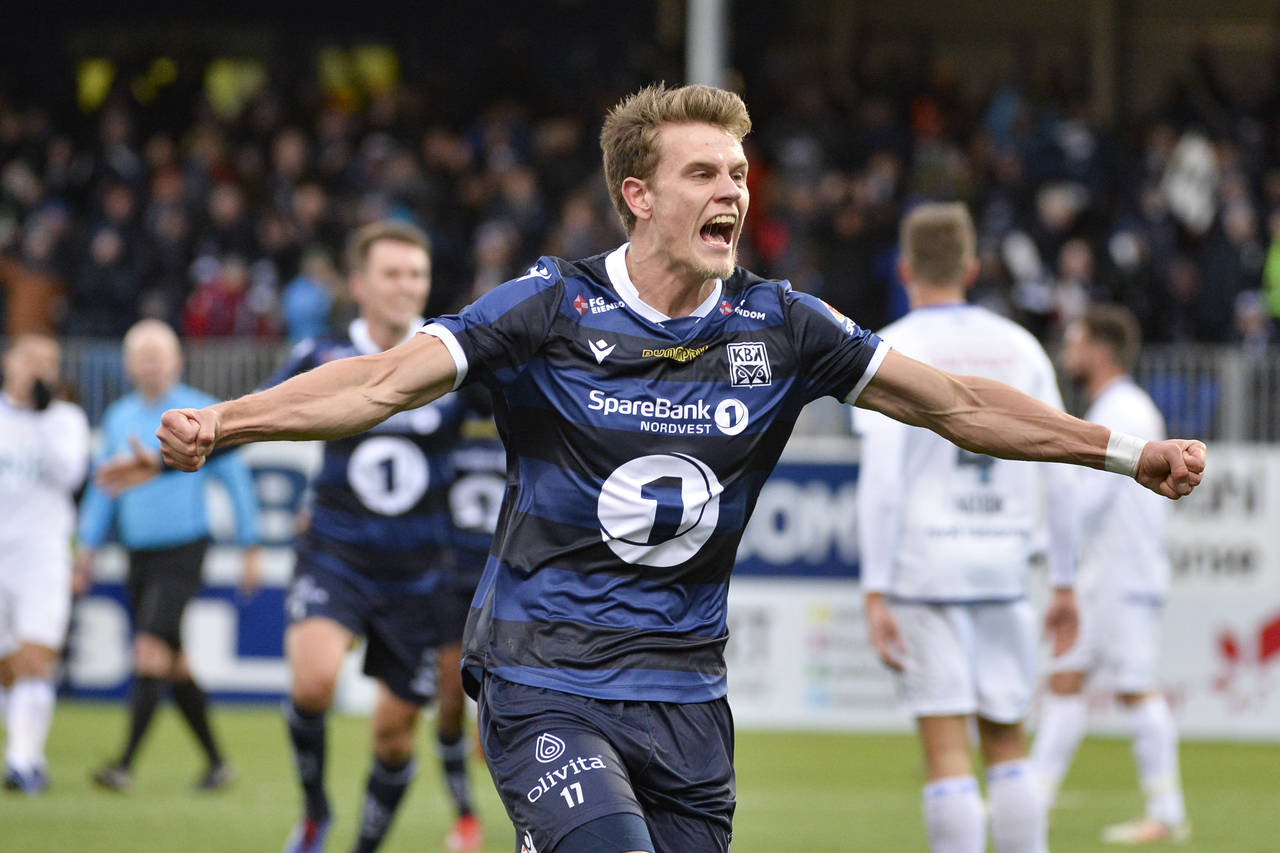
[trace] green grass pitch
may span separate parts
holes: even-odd
[[[163,708],[136,765],[134,791],[123,796],[93,789],[88,770],[115,753],[123,735],[125,713],[121,705],[63,703],[58,710],[48,749],[53,788],[39,799],[10,794],[0,797],[0,849],[9,853],[89,853],[95,851],[218,853],[279,850],[299,807],[282,721],[275,708],[221,705],[215,708],[215,725],[240,776],[232,790],[202,795],[189,789],[201,768],[196,748],[171,708]],[[907,736],[741,732],[737,744],[739,800],[733,853],[856,851],[925,851],[919,806],[920,764],[915,742]],[[1178,850],[1247,853],[1280,850],[1280,745],[1188,743],[1182,749],[1184,785],[1194,832],[1193,841]],[[1054,851],[1096,851],[1099,827],[1136,816],[1141,809],[1126,741],[1094,739],[1084,744],[1052,818],[1051,846]],[[330,729],[328,781],[337,817],[328,848],[338,853],[351,845],[368,757],[368,725],[363,717],[333,716]],[[420,734],[422,766],[383,851],[439,851],[450,819],[435,762],[426,749],[431,722],[425,719]],[[488,832],[487,852],[512,853],[514,835],[478,759],[472,777]]]

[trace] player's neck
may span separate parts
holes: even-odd
[[[375,322],[366,317],[365,322],[371,341],[383,352],[401,343],[408,335],[409,326],[402,327]]]
[[[1085,391],[1090,401],[1096,401],[1104,391],[1118,380],[1125,376],[1125,372],[1117,367],[1108,365],[1092,373],[1087,381]]]
[[[910,310],[951,305],[965,304],[964,289],[960,287],[945,287],[925,286],[917,284],[908,287]]]
[[[169,392],[173,387],[173,383],[162,388],[144,388],[135,386],[135,391],[147,406],[154,406],[167,396]]]
[[[633,241],[624,255],[629,277],[639,297],[645,304],[671,318],[689,316],[706,300],[716,285],[717,279],[695,276],[686,266],[674,264],[667,254],[639,245]]]

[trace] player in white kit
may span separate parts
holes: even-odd
[[[71,598],[71,539],[75,511],[72,497],[87,471],[89,431],[85,415],[77,405],[53,398],[58,384],[60,347],[51,337],[33,334],[18,336],[3,357],[3,391],[0,395],[0,704],[5,707],[6,741],[4,788],[36,795],[48,787],[44,747],[55,707],[54,668],[67,631]]]
[[[858,523],[867,618],[872,642],[883,661],[896,671],[904,708],[915,717],[927,761],[922,807],[931,849],[937,853],[981,853],[986,847],[987,817],[972,766],[968,737],[970,717],[975,716],[987,777],[991,836],[999,853],[1046,850],[1045,803],[1028,761],[1021,726],[1034,691],[1037,633],[1035,614],[1025,595],[1032,556],[1042,548],[1047,516],[1053,596],[1045,621],[1061,649],[1073,642],[1077,623],[1073,587],[1077,515],[1072,505],[1072,472],[1065,466],[1001,460],[960,449],[937,435],[864,410],[855,410],[855,425],[862,438]],[[1060,410],[1062,405],[1051,361],[1032,335],[1014,323],[963,299],[977,272],[972,221],[963,204],[919,205],[902,224],[900,273],[907,286],[912,312],[879,332],[897,351],[951,372],[999,379]]]
[[[1052,803],[1083,735],[1087,719],[1083,685],[1090,675],[1116,695],[1130,716],[1133,728],[1133,752],[1147,803],[1145,818],[1105,829],[1102,840],[1112,843],[1135,844],[1184,839],[1189,835],[1179,777],[1177,730],[1166,700],[1157,688],[1159,614],[1169,583],[1169,561],[1166,549],[1168,506],[1161,500],[1148,501],[1142,489],[1132,489],[1120,478],[1097,477],[1080,470],[1078,491],[1087,537],[1082,538],[1080,572],[1082,624],[1078,643],[1055,659],[1032,756]],[[1091,403],[1086,418],[1118,429],[1154,437],[1165,435],[1164,421],[1151,399],[1128,375],[1139,347],[1139,327],[1129,311],[1119,305],[1094,306],[1066,329],[1062,365],[1084,389]]]

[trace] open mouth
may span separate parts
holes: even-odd
[[[711,218],[700,230],[701,239],[710,245],[722,247],[727,247],[731,244],[736,224],[736,217],[729,214],[723,214]]]

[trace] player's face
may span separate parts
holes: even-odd
[[[60,359],[60,348],[56,341],[43,337],[33,337],[26,340],[22,347],[22,351],[32,376],[51,384],[56,383],[59,377]]]
[[[137,390],[146,397],[158,397],[167,391],[180,377],[182,369],[182,357],[175,340],[168,335],[148,334],[132,339],[125,355],[125,370]]]
[[[423,314],[430,288],[430,263],[426,252],[419,246],[395,240],[379,240],[371,245],[364,268],[352,278],[352,293],[360,307],[362,316],[370,323],[397,329],[406,329]]]
[[[60,369],[60,346],[53,339],[40,336],[29,336],[21,339],[5,354],[3,364],[5,389],[14,399],[25,402],[29,399],[32,384],[37,378],[52,386],[58,382]]]
[[[738,242],[749,203],[746,181],[748,166],[740,141],[724,130],[707,123],[664,124],[658,131],[659,163],[650,184],[653,204],[652,223],[673,267],[684,270],[697,279],[728,278],[734,271]]]

